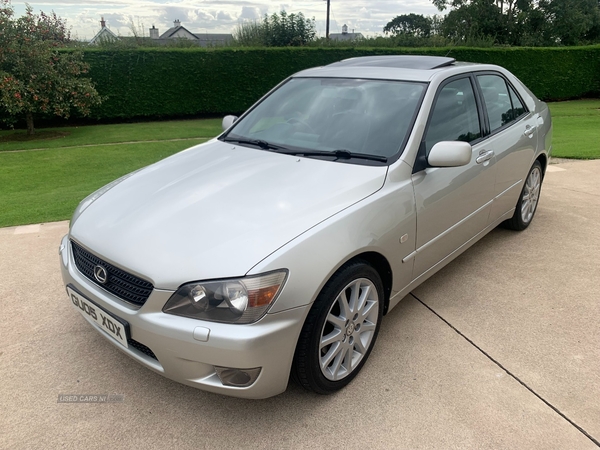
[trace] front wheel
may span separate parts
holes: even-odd
[[[305,388],[321,394],[329,394],[346,386],[358,373],[366,361],[375,343],[383,314],[383,285],[380,277],[376,270],[365,262],[359,261],[342,267],[326,284],[311,308],[299,338],[292,368],[292,376]]]
[[[521,231],[527,228],[533,219],[538,203],[543,178],[542,171],[542,167],[539,161],[535,161],[530,170],[518,201],[516,207],[513,217],[505,221],[503,224],[506,228]]]

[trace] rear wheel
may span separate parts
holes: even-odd
[[[327,283],[317,298],[310,311],[299,338],[292,369],[292,376],[305,388],[321,394],[329,394],[346,386],[358,373],[366,361],[375,343],[383,314],[383,285],[377,271],[365,262],[359,261],[343,267]]]
[[[542,167],[539,161],[535,161],[528,175],[515,209],[513,217],[502,224],[507,228],[519,231],[526,229],[532,221],[537,208],[543,178],[542,171]]]

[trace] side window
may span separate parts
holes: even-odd
[[[479,75],[477,77],[483,94],[485,106],[488,115],[490,126],[490,131],[493,132],[510,122],[514,120],[513,111],[511,100],[505,80],[501,77],[496,75]]]
[[[426,156],[434,145],[441,141],[461,141],[470,142],[482,136],[473,88],[469,77],[450,82],[444,86],[438,94],[433,110],[425,138]]]
[[[512,116],[513,120],[515,120],[522,115],[527,112],[526,108],[523,105],[521,101],[512,87],[509,87],[509,90],[512,104],[513,108],[513,112]]]

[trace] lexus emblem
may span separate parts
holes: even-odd
[[[108,274],[106,270],[103,266],[99,265],[96,265],[93,270],[94,277],[99,283],[104,284],[107,282],[108,278]]]

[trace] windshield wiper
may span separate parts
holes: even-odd
[[[241,144],[246,144],[258,146],[262,149],[267,150],[285,150],[285,147],[273,144],[263,140],[255,139],[249,139],[226,137],[221,140],[227,142],[231,142]]]
[[[335,157],[336,160],[343,159],[360,159],[376,161],[383,162],[387,162],[388,158],[384,156],[359,153],[352,152],[348,150],[343,149],[339,149],[331,152],[327,151],[311,150],[292,150],[280,151],[278,152],[292,155],[313,156],[324,156]]]

